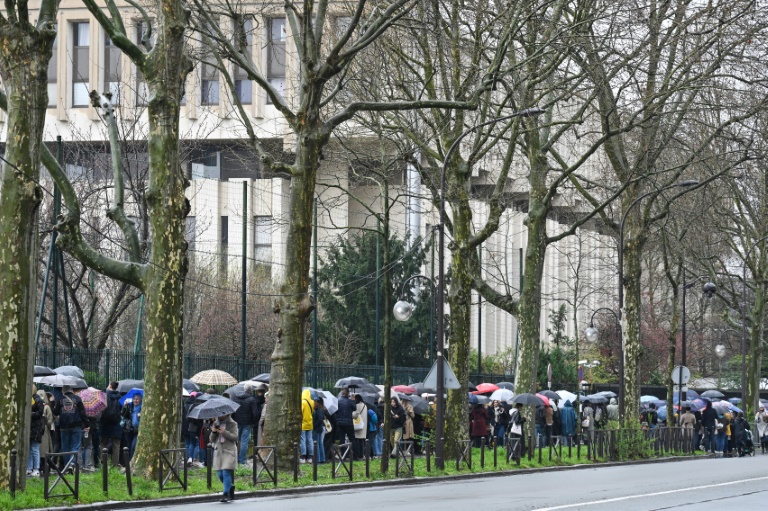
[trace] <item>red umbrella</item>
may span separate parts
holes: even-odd
[[[550,399],[543,395],[539,393],[537,393],[536,396],[540,398],[546,405],[551,405],[550,400]]]
[[[407,394],[413,394],[417,391],[412,387],[407,385],[398,385],[391,387],[391,391]]]
[[[93,418],[97,417],[107,408],[107,400],[106,393],[91,387],[81,390],[78,394],[82,401],[85,409],[86,415]]]
[[[500,388],[494,384],[488,383],[482,383],[478,385],[477,386],[477,390],[473,393],[478,394],[491,393]]]

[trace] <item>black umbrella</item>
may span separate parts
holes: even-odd
[[[202,390],[201,389],[198,384],[195,383],[188,379],[183,379],[182,385],[184,389],[191,393],[192,392],[199,392]]]
[[[598,394],[592,394],[594,395],[589,395],[584,397],[583,399],[584,401],[588,401],[591,403],[599,404],[603,404],[608,402],[608,398],[602,395]]]
[[[414,413],[418,415],[422,415],[428,412],[429,408],[429,403],[418,395],[414,394],[408,397],[414,410]]]
[[[34,377],[52,376],[57,374],[56,372],[48,367],[35,365],[34,368]]]
[[[500,383],[496,383],[496,386],[502,389],[505,389],[514,391],[514,384],[510,382],[498,382]]]
[[[365,393],[379,394],[380,390],[377,386],[371,383],[366,383],[366,384],[359,386],[355,387],[355,391],[356,393],[367,392]]]
[[[68,366],[61,366],[54,369],[55,373],[67,376],[71,376],[77,378],[84,379],[84,375],[83,370],[76,366],[66,365]]]
[[[539,397],[534,394],[528,393],[522,393],[514,396],[510,402],[514,404],[518,404],[519,403],[524,405],[539,406],[544,406],[545,404]]]
[[[142,380],[130,379],[118,380],[118,386],[117,391],[122,393],[126,393],[134,388],[144,389],[144,381]]]
[[[470,392],[478,390],[477,389],[477,388],[473,383],[469,382],[468,383],[468,389]]]
[[[270,374],[268,373],[263,373],[251,378],[251,381],[266,383],[268,384],[270,381]]]
[[[39,383],[53,387],[57,387],[70,386],[74,389],[83,389],[88,387],[87,383],[83,379],[75,377],[58,374],[54,375],[41,377],[34,377],[34,382]]]
[[[239,408],[238,404],[229,399],[223,398],[219,399],[210,399],[192,408],[189,412],[188,417],[194,419],[206,419],[217,418],[226,415],[230,415],[233,413]]]
[[[540,394],[550,399],[556,400],[560,401],[559,400],[563,398],[555,392],[550,390],[543,390],[538,392],[538,394]]]
[[[193,403],[201,403],[206,402],[210,400],[219,400],[228,399],[223,396],[216,394],[202,393],[193,398]]]
[[[617,394],[611,391],[602,391],[597,393],[599,395],[601,395],[610,399],[611,398],[616,398],[617,396]]]
[[[420,395],[424,393],[434,394],[436,391],[434,388],[430,388],[425,386],[422,382],[418,382],[410,385],[415,391],[414,394]]]
[[[239,395],[245,393],[245,388],[244,384],[240,383],[236,385],[226,389],[224,392],[230,396],[230,398],[236,396],[234,395]]]
[[[365,378],[350,376],[345,378],[339,379],[336,383],[334,387],[337,388],[357,387],[361,387],[370,383]]]
[[[707,390],[701,394],[701,397],[713,398],[717,398],[721,399],[724,398],[724,394],[716,390]]]

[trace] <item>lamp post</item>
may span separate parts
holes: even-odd
[[[679,367],[678,379],[680,388],[680,396],[679,401],[682,410],[682,402],[686,400],[688,392],[684,390],[683,375],[683,369],[686,364],[687,353],[686,320],[686,302],[687,290],[691,288],[700,280],[708,276],[701,276],[696,278],[690,282],[686,282],[685,268],[683,271],[682,305],[681,346],[681,364]],[[707,298],[711,298],[717,290],[717,286],[712,282],[708,282],[703,285],[702,291]],[[682,412],[678,416],[678,426],[681,423]]]
[[[445,392],[444,369],[444,299],[445,277],[444,270],[445,248],[445,226],[446,172],[453,153],[457,150],[462,140],[477,129],[517,117],[531,117],[543,114],[545,110],[537,107],[533,107],[487,121],[471,127],[459,135],[453,143],[446,154],[442,165],[440,182],[439,221],[435,227],[438,232],[438,263],[438,277],[436,287],[436,312],[437,316],[436,335],[436,344],[437,348],[436,359],[436,376],[437,380],[436,391],[435,450],[435,464],[438,469],[444,469],[444,458]]]
[[[742,289],[742,299],[743,307],[741,311],[742,315],[742,328],[741,351],[742,360],[741,369],[741,385],[742,389],[741,394],[743,408],[747,405],[746,396],[746,340],[747,336],[746,315],[746,274],[749,256],[754,249],[762,242],[768,238],[768,234],[755,242],[746,252],[744,257]],[[759,392],[756,396],[759,400]],[[749,403],[750,406],[755,403]]]
[[[396,320],[403,322],[409,320],[413,312],[413,305],[407,299],[406,289],[408,284],[412,281],[418,279],[426,280],[430,284],[431,292],[430,332],[430,352],[434,343],[434,334],[433,327],[436,301],[435,300],[435,286],[432,279],[424,275],[419,274],[410,277],[404,281],[401,291],[400,300],[395,305],[393,309],[393,314]]]
[[[694,186],[698,184],[698,180],[685,180],[643,194],[634,200],[627,208],[622,216],[619,231],[618,258],[618,312],[620,339],[620,350],[619,373],[620,384],[619,387],[619,423],[623,425],[624,411],[624,384],[625,380],[624,367],[624,341],[623,328],[621,324],[623,312],[624,298],[623,283],[624,285],[623,266],[624,234],[624,228],[627,217],[632,208],[648,196],[653,195],[672,188]]]

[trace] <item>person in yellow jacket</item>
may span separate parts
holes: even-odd
[[[301,403],[302,417],[302,428],[300,442],[301,463],[311,463],[313,458],[313,439],[312,435],[313,429],[313,414],[314,408],[310,390],[311,389],[307,388],[302,391]]]

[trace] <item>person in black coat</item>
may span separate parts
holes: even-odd
[[[231,400],[238,404],[239,408],[235,412],[232,417],[237,424],[239,435],[239,443],[238,464],[245,464],[249,445],[251,440],[251,434],[254,426],[257,425],[260,417],[260,410],[258,402],[253,394],[255,386],[246,383],[242,392],[236,392],[231,396]]]
[[[45,431],[44,406],[44,402],[37,394],[36,388],[33,385],[33,400],[31,412],[30,435],[30,440],[27,475],[35,477],[39,476],[40,464],[40,448]]]
[[[746,431],[749,426],[746,420],[745,420],[743,412],[738,412],[736,417],[731,425],[731,432],[734,444],[734,448],[737,450],[739,458],[743,456],[743,450],[746,437]]]
[[[715,442],[715,431],[718,414],[714,409],[710,401],[706,401],[706,406],[702,414],[702,429],[704,450],[715,454],[716,447]]]
[[[106,411],[101,416],[99,445],[100,450],[107,449],[111,456],[113,466],[120,466],[120,444],[123,432],[120,423],[121,416],[119,411],[117,417],[112,416]],[[112,381],[107,390],[107,410],[111,410],[116,405],[121,412],[119,401],[122,395],[117,391],[118,385],[118,381]]]
[[[335,426],[337,433],[337,438],[340,444],[348,442],[354,445],[355,436],[353,422],[353,413],[356,409],[356,405],[354,401],[349,398],[349,390],[345,388],[341,392],[338,402],[338,409],[335,414],[336,418],[336,422]],[[345,436],[347,440],[345,442]]]
[[[398,399],[392,396],[390,409],[391,417],[392,445],[391,458],[396,455],[398,445],[403,435],[403,430],[406,420],[406,414],[405,410]]]

